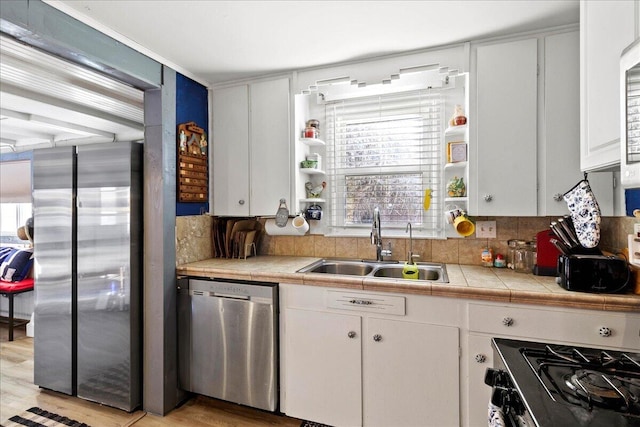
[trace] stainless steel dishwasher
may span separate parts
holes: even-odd
[[[277,316],[278,284],[259,282],[243,282],[221,279],[180,278],[178,282],[178,353],[180,386],[185,390],[269,411],[276,411],[278,406],[278,348],[277,337],[278,327]]]

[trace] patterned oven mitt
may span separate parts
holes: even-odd
[[[594,248],[599,244],[600,238],[600,232],[601,212],[599,206],[595,197],[586,178],[585,178],[564,194],[564,199],[568,206],[576,233],[580,243],[586,248]]]

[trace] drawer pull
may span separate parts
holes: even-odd
[[[380,342],[382,340],[382,336],[380,334],[376,334],[373,336],[373,340],[376,342]]]
[[[483,354],[476,354],[475,357],[475,361],[478,363],[485,363],[486,361],[486,356]]]
[[[357,299],[353,299],[348,302],[352,304],[363,305],[369,305],[373,304],[373,302],[368,300]]]
[[[513,325],[514,321],[511,317],[504,317],[502,321],[503,325],[507,327],[509,327]]]
[[[612,331],[610,328],[602,326],[599,330],[599,335],[602,337],[609,337],[612,335]]]
[[[348,333],[348,337],[351,338],[355,338],[356,336],[356,332],[354,331],[349,331]]]

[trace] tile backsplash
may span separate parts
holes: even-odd
[[[473,219],[496,221],[497,235],[495,239],[477,238],[473,235],[467,238],[439,240],[413,238],[413,252],[420,256],[419,261],[425,261],[477,265],[481,264],[480,256],[482,249],[488,246],[496,253],[506,253],[507,241],[511,239],[531,240],[537,232],[547,229],[549,225],[557,217],[485,217]],[[328,257],[343,257],[363,259],[375,259],[375,249],[369,238],[327,237],[320,235],[290,236],[274,236],[264,235],[258,252],[262,255],[278,255]],[[207,215],[183,216],[176,218],[176,231],[177,263],[182,264],[212,257],[211,234],[211,217]],[[601,225],[601,237],[600,248],[606,251],[617,253],[627,245],[627,234],[633,233],[633,226],[638,220],[630,217],[603,217]],[[384,239],[384,243],[391,242],[393,254],[390,259],[405,260],[409,246],[408,239],[398,238]]]

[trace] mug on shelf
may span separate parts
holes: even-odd
[[[467,218],[465,211],[461,209],[454,205],[454,206],[449,205],[444,213],[445,217],[447,223],[452,225],[456,232],[462,236],[467,237],[471,235],[475,232],[475,226],[473,222]]]
[[[467,237],[471,235],[475,232],[475,227],[474,223],[470,220],[464,214],[459,216],[454,219],[453,226],[456,232],[462,236]]]
[[[305,234],[309,229],[309,224],[306,220],[304,216],[301,214],[297,215],[292,221],[292,224],[294,228],[295,229],[301,234]]]
[[[464,216],[464,211],[463,211],[456,206],[450,207],[452,206],[447,206],[448,210],[445,210],[444,215],[447,223],[449,224],[453,224],[455,219],[460,216]]]

